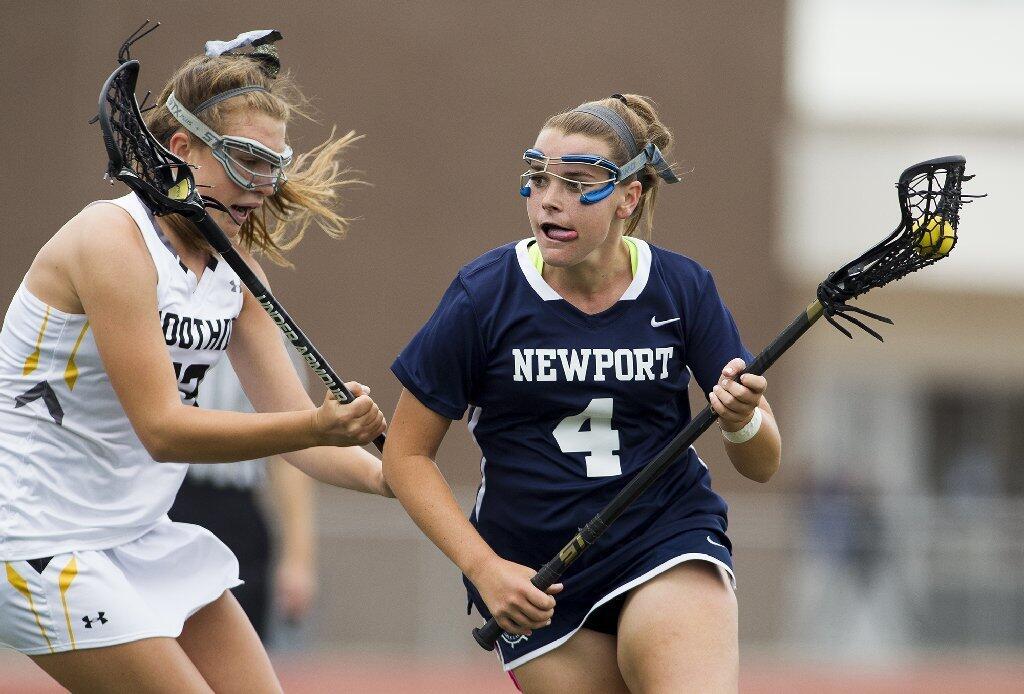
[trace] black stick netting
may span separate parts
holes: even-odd
[[[850,322],[880,340],[880,335],[849,314],[853,313],[891,324],[892,320],[847,304],[851,300],[870,290],[901,279],[911,273],[933,264],[946,257],[956,244],[960,208],[974,196],[964,196],[961,191],[962,183],[973,177],[965,175],[965,159],[955,156],[931,160],[911,167],[904,171],[896,185],[901,209],[901,222],[895,231],[882,242],[830,275],[818,288],[818,298],[822,305],[825,318],[850,338],[852,334],[833,319],[838,317]]]
[[[109,158],[107,174],[124,182],[143,198],[152,203],[151,207],[157,215],[176,212],[188,215],[190,206],[188,200],[195,188],[188,165],[165,149],[146,128],[134,91],[138,73],[139,62],[132,60],[123,64],[113,73],[104,86],[100,104],[100,122]]]
[[[107,176],[124,182],[143,199],[156,215],[177,213],[193,218],[203,212],[203,206],[188,165],[170,152],[151,134],[145,124],[135,91],[139,70],[139,61],[130,59],[130,46],[156,28],[159,23],[147,29],[148,21],[123,43],[119,52],[119,66],[106,81],[100,95],[98,117],[109,159]]]

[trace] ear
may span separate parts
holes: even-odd
[[[177,130],[171,137],[168,143],[168,150],[173,154],[183,160],[190,163],[189,157],[192,153],[191,140],[187,133],[181,130]]]
[[[632,215],[640,201],[642,194],[642,186],[640,182],[636,181],[631,181],[623,190],[623,196],[619,204],[616,209],[616,218],[621,219],[627,219]]]

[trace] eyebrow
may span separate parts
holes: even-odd
[[[572,169],[564,171],[561,175],[568,176],[597,178],[597,176],[593,172],[586,168],[579,169]]]

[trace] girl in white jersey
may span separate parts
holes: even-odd
[[[344,406],[329,397],[316,408],[300,384],[275,325],[224,262],[220,262],[190,224],[179,218],[153,218],[133,194],[87,206],[41,248],[13,299],[0,338],[0,644],[22,651],[68,689],[183,692],[280,691],[280,687],[260,642],[229,590],[238,583],[238,562],[224,545],[198,526],[171,523],[165,516],[189,463],[219,463],[283,454],[288,462],[329,484],[390,496],[378,459],[358,447],[384,432],[385,419],[360,383],[346,384],[358,398]],[[336,159],[353,135],[329,140],[291,166],[285,128],[301,97],[287,76],[276,76],[280,65],[270,43],[277,32],[251,32],[230,43],[210,42],[207,55],[191,59],[176,71],[148,116],[149,127],[173,153],[195,166],[196,182],[232,212],[211,212],[264,283],[267,278],[250,253],[258,250],[277,262],[312,221],[338,236],[347,222],[328,207],[335,190],[344,183]],[[202,375],[226,351],[258,413],[204,410],[194,405]],[[265,44],[253,52],[240,52],[254,40]]]

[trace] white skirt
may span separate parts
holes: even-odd
[[[186,619],[233,587],[240,585],[238,561],[230,550],[208,530],[195,525],[172,522],[166,518],[136,540],[105,550],[75,551],[54,556],[46,563],[39,561],[4,561],[5,576],[0,579],[0,645],[33,655],[115,645],[152,637],[179,637]]]

